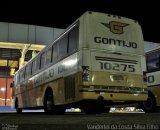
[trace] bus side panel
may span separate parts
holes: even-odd
[[[18,85],[15,89],[15,102],[17,97],[19,107],[22,108],[26,106],[27,106],[26,92],[26,88],[25,84],[20,84],[22,85]]]
[[[160,73],[159,75],[160,71],[156,71],[156,72],[147,73],[147,82],[148,90],[152,92],[156,100],[157,106],[160,106],[160,92],[159,94],[160,90],[160,79],[159,81]]]
[[[43,92],[41,97],[42,101],[43,104],[44,101],[46,89],[50,87],[52,89],[53,93],[54,106],[55,105],[63,105],[79,101],[79,88],[78,83],[79,83],[78,79],[79,74],[77,73],[75,74],[73,74],[73,75],[62,78],[59,79],[54,81],[47,84],[43,87]]]
[[[58,83],[62,84],[61,83],[63,84],[62,79],[58,79],[60,80],[57,80],[47,83],[44,85],[38,86],[32,89],[28,90],[28,99],[29,97],[28,102],[29,100],[28,107],[30,107],[43,106],[44,104],[45,93],[47,90],[47,88],[51,88],[53,92],[53,99],[56,106],[57,103],[61,103],[60,104],[64,102],[63,95],[62,96],[63,92],[63,85],[58,85],[60,84]]]

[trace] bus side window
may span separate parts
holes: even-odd
[[[57,62],[58,58],[58,46],[56,42],[53,46],[52,58],[52,62],[53,64]]]
[[[22,69],[20,72],[20,82],[24,80],[24,77],[25,69]]]
[[[17,75],[17,81],[19,84],[20,80],[20,71]]]
[[[28,71],[29,66],[28,64],[25,68],[25,80],[28,76],[28,73],[29,69]]]
[[[25,78],[25,67],[22,72],[22,80],[26,79]]]
[[[156,51],[156,52],[149,53],[146,58],[147,60],[147,70],[150,71],[158,70],[160,67],[160,56],[159,52]]]
[[[72,28],[74,29],[69,32],[69,43],[68,52],[71,53],[77,50],[78,40],[78,36],[79,26],[78,25],[74,28]]]
[[[28,78],[31,74],[31,67],[30,69],[31,65],[32,64],[28,64],[25,68],[25,79]]]
[[[68,35],[66,35],[61,39],[60,39],[58,43],[59,51],[58,55],[59,59],[60,59],[64,58],[67,54],[67,47],[68,39]]]
[[[50,47],[46,52],[46,63],[47,65],[51,63],[52,61],[52,47]]]
[[[33,61],[31,67],[32,65],[31,70],[31,74],[33,75],[35,72],[36,64],[35,60]]]
[[[45,58],[46,54],[47,53],[43,52],[40,57],[40,69],[42,69],[45,65]]]
[[[18,74],[17,74],[13,77],[15,77],[14,80],[14,87],[18,82]]]
[[[35,67],[36,73],[40,68],[40,55],[36,58],[35,63],[36,61],[35,65],[36,63]]]
[[[27,72],[28,74],[26,75],[30,76],[31,74],[31,65],[33,64],[29,64],[28,67],[28,71]]]

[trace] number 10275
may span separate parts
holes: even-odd
[[[124,64],[112,63],[107,62],[103,63],[104,62],[99,62],[101,70],[108,70],[121,71],[135,72],[135,65],[128,64]]]

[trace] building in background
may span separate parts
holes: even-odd
[[[0,73],[0,106],[10,106],[11,104],[11,96],[12,92],[11,91],[10,84],[13,80],[13,76],[16,70],[18,70],[21,66],[27,62],[41,50],[46,46],[53,42],[56,37],[64,30],[62,29],[45,27],[33,25],[10,23],[0,22]]]

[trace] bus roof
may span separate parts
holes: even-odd
[[[115,17],[125,19],[132,21],[135,21],[133,22],[138,23],[138,21],[134,19],[132,19],[118,15],[116,15],[108,13],[99,12],[91,11],[86,11],[86,12],[81,15],[81,16],[85,14],[90,14],[94,13],[92,14],[96,13],[103,14],[107,15],[111,17],[114,17],[117,18]]]

